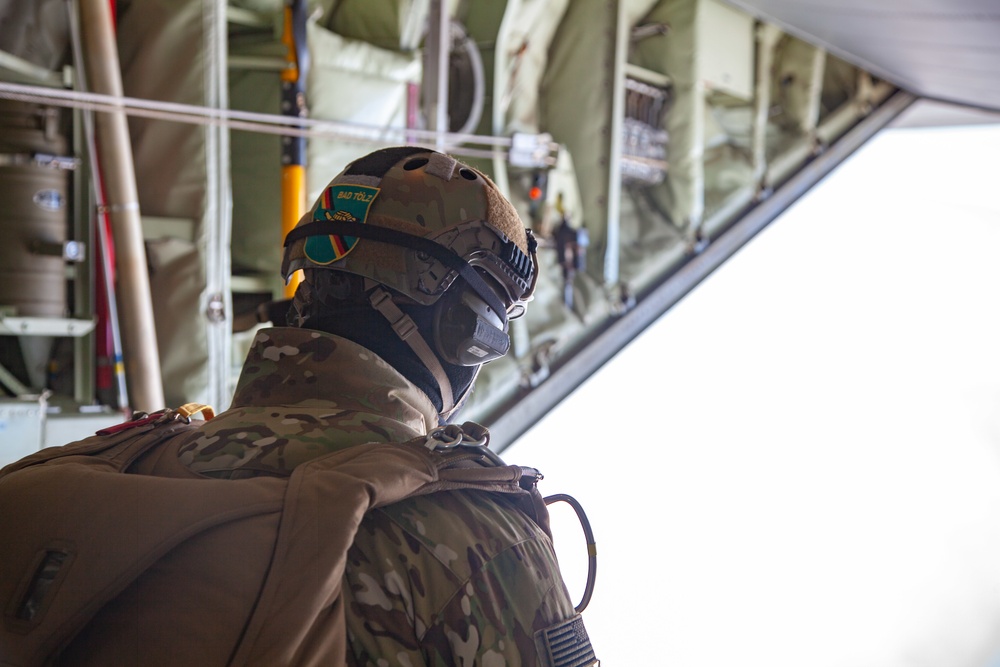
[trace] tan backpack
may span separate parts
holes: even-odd
[[[193,473],[176,459],[183,434],[196,427],[186,417],[191,409],[147,416],[69,445],[43,450],[0,470],[0,666],[19,667],[52,664],[91,665],[286,665],[343,664],[347,650],[341,591],[347,551],[366,511],[419,494],[466,487],[512,494],[523,510],[549,533],[544,503],[536,490],[537,470],[505,465],[482,446],[469,446],[469,441],[482,440],[479,425],[449,426],[412,442],[360,445],[321,457],[297,467],[288,478],[212,479]],[[137,614],[145,615],[129,642],[89,628],[121,627]],[[143,600],[165,595],[172,605],[143,605]]]

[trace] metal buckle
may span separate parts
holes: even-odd
[[[488,433],[478,438],[474,438],[465,432],[462,427],[455,424],[449,424],[432,429],[426,436],[424,446],[431,451],[449,450],[459,446],[479,448],[486,448],[488,441]]]

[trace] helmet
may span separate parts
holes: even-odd
[[[509,347],[508,320],[522,314],[533,293],[538,271],[534,240],[511,205],[487,176],[445,154],[421,147],[408,146],[381,149],[351,162],[323,191],[318,200],[286,238],[282,274],[287,281],[295,270],[332,270],[362,277],[369,302],[391,323],[398,336],[406,342],[442,385],[443,411],[449,411],[450,386],[437,358],[458,366],[477,366],[503,356]],[[399,309],[400,303],[434,307],[432,331],[418,331],[415,323]]]

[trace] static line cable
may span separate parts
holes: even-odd
[[[290,118],[284,115],[215,108],[171,102],[59,89],[2,82],[0,86],[0,96],[13,98],[17,95],[29,96],[26,101],[41,102],[61,106],[83,107],[87,104],[98,105],[97,110],[110,110],[119,111],[123,108],[131,115],[142,115],[143,111],[159,113],[156,118],[199,124],[230,124],[234,121],[245,121],[251,130],[254,124],[273,125],[275,132],[292,136],[324,136],[341,133],[362,140],[385,138],[386,134],[404,134],[433,140],[439,133],[429,130],[364,125],[339,121],[304,118]],[[472,143],[509,146],[511,142],[510,138],[455,134],[454,138]],[[323,133],[313,135],[308,131],[309,127],[321,129]]]
[[[512,138],[508,137],[442,132],[409,128],[376,126],[310,118],[290,118],[286,116],[206,107],[168,102],[0,82],[0,98],[102,112],[121,112],[133,116],[200,125],[221,125],[236,130],[308,138],[335,138],[347,141],[384,143],[395,141],[406,144],[408,137],[431,144],[442,134],[449,143],[466,143],[484,146],[480,149],[455,146],[450,153],[472,157],[492,155],[485,147],[508,148],[512,145]],[[558,143],[548,142],[549,153],[558,150]]]
[[[571,506],[576,513],[584,532],[588,550],[588,574],[585,589],[581,601],[575,608],[576,613],[582,613],[589,604],[595,587],[597,567],[597,556],[596,543],[591,525],[581,504],[574,498],[566,494],[557,494],[543,498],[547,506],[557,502],[565,502]]]

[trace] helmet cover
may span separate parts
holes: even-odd
[[[444,154],[425,148],[409,146],[380,149],[351,163],[333,179],[296,227],[322,220],[358,222],[428,239],[449,249],[479,271],[488,275],[510,314],[515,316],[533,292],[535,273],[534,243],[513,207],[485,174]],[[286,245],[281,274],[286,279],[297,269],[327,269],[363,276],[383,285],[421,305],[434,305],[455,280],[459,273],[428,254],[403,245],[342,235],[315,235],[297,239]]]

